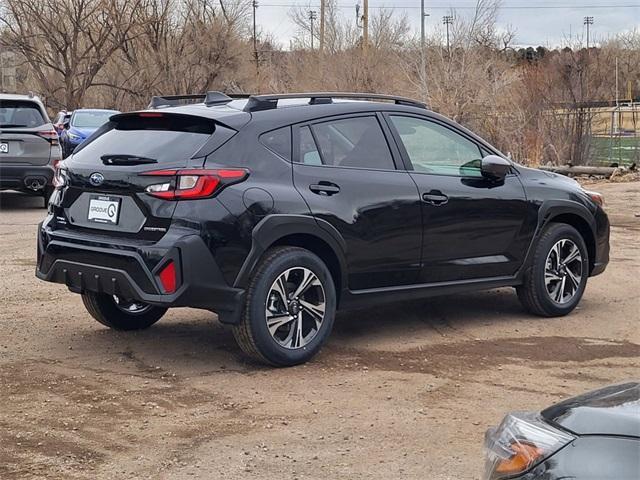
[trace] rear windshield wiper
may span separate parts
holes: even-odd
[[[104,155],[100,157],[104,165],[133,165],[154,164],[159,162],[155,159],[135,155],[119,154],[114,154],[110,155]]]

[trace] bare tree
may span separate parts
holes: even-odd
[[[81,105],[88,89],[93,86],[97,76],[120,46],[131,39],[132,14],[138,7],[141,0],[122,2],[115,0],[6,0],[6,15],[0,19],[6,28],[2,37],[3,46],[8,47],[19,53],[28,64],[40,90],[48,93],[51,100],[68,108],[75,108]]]

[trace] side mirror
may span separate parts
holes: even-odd
[[[497,182],[502,182],[511,169],[511,163],[503,158],[496,155],[488,155],[481,160],[481,172],[484,178]]]
[[[62,125],[64,129],[69,129],[70,127],[70,120],[65,120]]]

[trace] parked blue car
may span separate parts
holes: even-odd
[[[121,112],[116,110],[96,109],[76,109],[73,113],[68,121],[64,123],[64,127],[60,136],[60,143],[62,147],[63,157],[65,158],[71,154],[75,148],[83,142],[89,136],[102,125],[108,121],[111,116]]]

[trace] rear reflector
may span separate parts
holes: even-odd
[[[165,265],[158,275],[161,284],[166,294],[171,294],[175,292],[177,287],[177,282],[175,265],[173,261],[171,261]]]
[[[249,176],[249,170],[240,169],[199,169],[177,170],[158,170],[140,173],[141,176],[167,177],[165,181],[147,186],[146,191],[149,195],[166,200],[188,200],[208,198],[212,197],[225,187],[229,185],[241,182]]]

